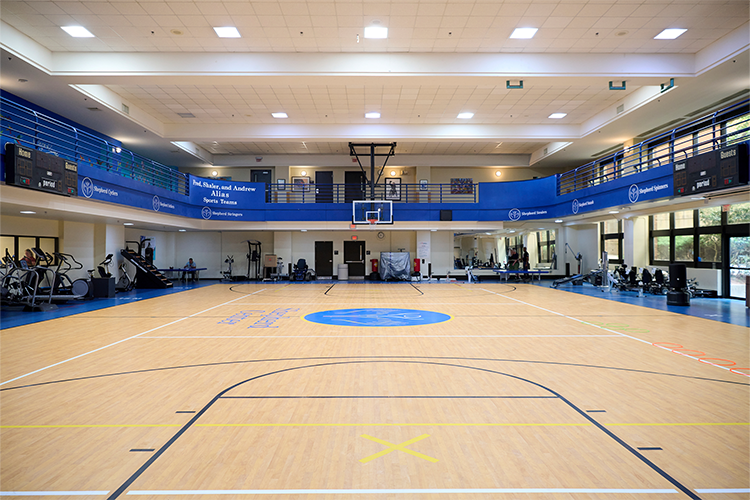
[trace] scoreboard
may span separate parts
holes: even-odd
[[[68,196],[77,196],[78,176],[78,163],[66,160],[57,156],[15,144],[6,143],[6,184],[34,189],[41,191]]]
[[[709,152],[682,160],[673,162],[673,174],[674,196],[694,195],[733,187],[748,184],[749,170],[747,144],[736,144],[736,145],[719,150]]]

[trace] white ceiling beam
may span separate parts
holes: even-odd
[[[333,142],[340,141],[390,141],[396,138],[403,142],[421,141],[469,140],[477,142],[486,141],[491,142],[516,139],[530,141],[546,141],[555,139],[578,138],[580,127],[576,125],[485,125],[451,124],[439,125],[425,124],[415,125],[385,124],[381,125],[345,124],[290,124],[278,125],[256,124],[213,124],[209,127],[203,124],[164,124],[164,137],[171,140],[200,142],[213,141],[219,136],[223,142],[235,142],[246,141],[259,142],[270,141],[274,142],[317,141]]]

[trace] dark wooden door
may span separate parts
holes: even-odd
[[[356,200],[364,200],[365,184],[365,178],[363,172],[359,171],[347,171],[345,174],[345,202],[350,203]]]
[[[259,170],[261,169],[251,169],[251,182],[256,182],[265,183],[265,190],[266,202],[270,201],[270,186],[272,182],[272,174],[271,170],[267,169]]]
[[[333,277],[333,241],[315,241],[315,270],[317,276],[322,276]]]
[[[344,241],[344,261],[348,266],[349,276],[360,276],[365,277],[365,241]]]
[[[316,203],[333,203],[333,171],[315,171]]]

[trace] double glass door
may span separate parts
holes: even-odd
[[[728,241],[729,256],[728,275],[724,277],[729,280],[729,297],[746,299],[746,280],[750,273],[750,236],[729,236]]]

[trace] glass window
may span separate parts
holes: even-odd
[[[619,239],[606,239],[604,242],[604,249],[608,254],[608,259],[612,260],[613,259],[619,259]]]
[[[687,210],[683,211],[675,212],[675,229],[688,228],[693,228],[693,210]]]
[[[750,136],[750,130],[747,128],[750,127],[750,114],[746,114],[732,119],[727,122],[726,135],[727,133],[727,144],[729,145],[747,140]]]
[[[669,213],[663,213],[661,214],[657,214],[653,216],[653,230],[670,230],[670,222]]]
[[[608,220],[604,222],[604,234],[615,234],[619,233],[619,221],[615,220]]]
[[[693,260],[693,245],[694,235],[679,235],[675,237],[675,261],[688,262]]]
[[[669,236],[661,236],[653,238],[653,260],[658,261],[670,261],[670,240]]]
[[[718,233],[714,234],[705,234],[699,235],[699,249],[698,260],[701,262],[721,262],[721,234]]]
[[[750,237],[731,237],[729,240],[729,251],[730,297],[745,298],[745,280],[750,274]]]
[[[731,205],[728,213],[727,220],[728,224],[745,224],[750,223],[750,202],[746,203],[736,204]]]
[[[7,255],[14,256],[15,252],[15,238],[12,236],[2,236],[0,239],[0,252],[2,252],[0,257],[4,257]]]
[[[699,227],[706,227],[721,226],[721,207],[710,207],[706,208],[699,209]]]

